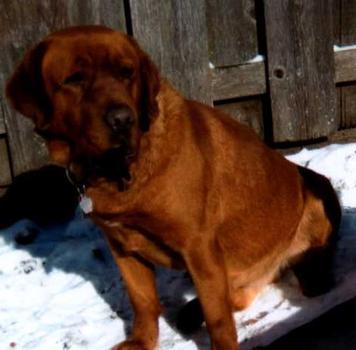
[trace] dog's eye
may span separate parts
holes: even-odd
[[[130,79],[133,75],[134,71],[134,67],[130,66],[126,65],[128,66],[124,66],[120,67],[119,73],[121,78],[126,79]]]
[[[77,85],[81,84],[85,81],[85,77],[83,73],[81,72],[75,72],[64,79],[63,84],[66,85]]]

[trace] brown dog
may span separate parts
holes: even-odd
[[[152,350],[157,343],[160,308],[154,280],[154,264],[188,269],[194,282],[214,350],[238,350],[232,311],[247,307],[264,286],[277,277],[281,269],[293,265],[305,292],[313,295],[327,291],[334,238],[340,221],[340,208],[335,194],[328,180],[312,171],[297,167],[263,144],[251,130],[211,107],[185,99],[166,81],[161,79],[155,66],[132,38],[103,27],[77,27],[53,33],[28,53],[7,84],[7,95],[15,109],[34,121],[37,132],[46,139],[50,153],[56,162],[70,168],[79,181],[87,185],[86,193],[94,203],[93,218],[103,228],[122,274],[135,312],[132,336],[116,348],[122,350]]]

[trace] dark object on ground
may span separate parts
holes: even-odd
[[[301,350],[352,350],[356,349],[356,298],[333,309],[319,318],[291,332],[273,343],[269,346],[260,348],[264,350]]]
[[[37,228],[33,227],[27,227],[29,228],[25,228],[18,232],[15,236],[15,240],[17,244],[22,245],[28,245],[32,243],[36,238],[39,232],[39,231]]]
[[[30,171],[17,176],[7,191],[0,199],[0,228],[6,228],[21,219],[28,219],[41,226],[46,226],[61,223],[73,217],[76,208],[78,204],[78,194],[76,189],[68,180],[64,168],[52,165],[49,165],[37,170]],[[23,242],[23,237],[18,237],[19,240]]]
[[[104,262],[105,261],[105,257],[103,251],[99,248],[95,247],[97,248],[92,249],[92,253],[95,259],[96,259],[101,262]]]
[[[182,334],[187,335],[191,334],[198,330],[201,326],[204,321],[204,318],[201,305],[197,297],[193,299],[186,304],[185,304],[178,313],[176,323],[177,328]]]

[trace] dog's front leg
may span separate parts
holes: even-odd
[[[185,249],[184,258],[189,271],[193,279],[203,311],[206,323],[210,336],[212,350],[239,350],[235,325],[232,314],[232,309],[229,296],[227,280],[223,257],[218,246],[212,242],[202,239],[198,241],[191,244],[189,248]]]
[[[114,258],[120,269],[134,312],[133,330],[131,337],[117,346],[114,350],[153,350],[157,344],[158,336],[158,318],[161,310],[155,283],[155,279],[153,266],[133,256],[123,254],[112,246]]]

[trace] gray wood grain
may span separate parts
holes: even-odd
[[[355,20],[356,12],[356,0],[340,0],[340,45],[343,46],[356,44],[356,24]],[[356,87],[353,86],[340,87],[341,105],[341,113],[340,128],[343,129],[351,128],[356,126],[356,114],[355,110],[356,106],[355,100],[356,96]],[[343,60],[342,64],[343,68],[342,73],[344,79],[355,80],[356,78],[356,50],[349,50],[343,53]]]
[[[356,14],[356,0],[340,0],[341,5],[340,10],[340,45],[347,45],[356,44],[356,20],[355,22]]]
[[[0,87],[0,99],[4,98],[3,88],[7,79],[26,50],[52,31],[73,25],[94,24],[103,24],[121,30],[125,30],[125,23],[123,2],[116,0],[13,0],[0,2]],[[15,175],[43,164],[48,159],[42,143],[35,139],[32,130],[32,125],[6,106],[5,107],[14,173]]]
[[[239,97],[258,95],[266,93],[266,80],[264,62],[257,62],[259,63],[245,64],[234,67],[213,69],[211,72],[212,96],[214,101]],[[356,49],[350,49],[346,50],[340,51],[334,53],[335,71],[335,83],[344,83],[356,81]]]
[[[5,138],[0,138],[0,186],[6,186],[10,184],[11,182],[11,175],[9,159],[8,154],[8,150]]]
[[[340,129],[340,125],[342,124],[342,88],[337,86],[336,87],[336,111],[337,119],[338,119],[340,124],[339,125],[338,129]]]
[[[346,50],[335,52],[335,82],[339,83],[343,83],[356,80],[356,49],[349,49]]]
[[[179,1],[173,0],[158,1],[150,0],[132,0],[130,3],[132,18],[133,34],[140,44],[158,66],[163,76],[169,79],[177,89],[181,91],[185,96],[211,104],[210,84],[208,80],[209,70],[207,35],[205,14],[206,10],[204,0],[183,0]]]
[[[212,94],[214,101],[239,97],[258,95],[266,92],[266,80],[264,62],[255,63],[220,69],[219,68],[212,70],[211,74]],[[346,83],[356,81],[356,49],[350,49],[346,50],[340,51],[334,53],[335,71],[335,83]]]
[[[353,86],[348,86],[342,87],[341,96],[341,104],[342,108],[341,112],[340,129],[347,129],[356,127],[356,85],[351,85]]]
[[[5,121],[4,112],[3,102],[0,95],[0,136],[6,133]]]
[[[233,118],[242,123],[249,126],[256,131],[257,134],[263,139],[264,133],[262,103],[261,98],[253,98],[241,101],[235,102],[228,102],[221,104],[216,105],[216,109],[217,108],[223,111],[228,114]]]
[[[333,40],[332,21],[332,0],[276,0],[264,2],[265,6],[269,80],[273,118],[273,126],[274,140],[278,142],[307,140],[329,135],[338,128],[338,122],[336,114],[336,93],[334,83],[334,66],[332,44]]]
[[[25,171],[38,168],[44,164],[49,160],[47,149],[42,139],[33,132],[34,127],[32,122],[18,113],[10,109],[8,105],[4,105],[5,116],[8,127],[7,131],[8,133],[12,165],[15,176]]]
[[[331,143],[337,143],[344,142],[342,143],[349,142],[355,142],[356,136],[356,128],[351,128],[349,129],[342,129],[337,131],[331,135],[330,136],[327,140]]]
[[[209,50],[211,62],[217,67],[230,66],[244,63],[257,55],[257,34],[255,12],[255,0],[243,0],[239,1],[233,0],[206,0],[207,12],[207,18],[209,38]]]
[[[212,95],[214,101],[219,100],[256,95],[262,94],[266,92],[265,62],[259,62],[257,63],[247,64],[221,69],[214,69],[211,73]]]
[[[334,0],[333,3],[333,7],[332,11],[333,21],[334,41],[333,44],[335,45],[339,45],[341,40],[341,10],[342,0]]]

